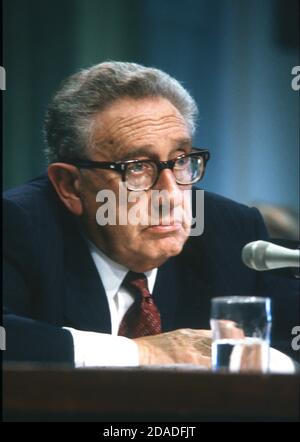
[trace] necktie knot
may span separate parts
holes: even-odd
[[[150,292],[149,291],[148,286],[147,279],[144,273],[137,273],[130,271],[129,271],[126,276],[123,282],[123,286],[127,288],[131,293],[133,288],[135,296],[140,296],[149,302],[151,299],[152,301],[152,296]]]

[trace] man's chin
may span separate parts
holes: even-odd
[[[132,251],[131,256],[127,256],[122,262],[118,261],[125,266],[136,272],[140,273],[148,271],[161,266],[170,258],[179,254],[180,254],[183,248],[185,241],[170,241],[170,238],[164,240],[156,241],[154,244],[153,241],[144,241],[142,245],[137,249]]]
[[[157,241],[155,248],[155,252],[153,253],[153,257],[156,261],[160,260],[164,262],[168,259],[181,253],[181,252],[186,241],[186,237],[183,241],[181,237],[180,240],[173,238],[164,238]]]
[[[152,269],[161,267],[168,259],[179,254],[180,252],[181,251],[174,252],[176,251],[172,251],[172,252],[167,254],[156,256],[147,256],[146,260],[145,257],[141,257],[141,258],[131,270],[132,270],[139,273],[143,273],[152,270]]]

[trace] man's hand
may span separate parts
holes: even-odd
[[[179,329],[179,330],[151,336],[142,337],[134,339],[135,343],[138,345],[139,353],[140,365],[164,365],[178,363],[185,363],[198,364],[207,367],[211,367],[211,331],[207,330]]]

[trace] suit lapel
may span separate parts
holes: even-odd
[[[65,292],[64,309],[65,325],[79,329],[107,333],[111,333],[111,324],[109,308],[104,288],[86,243],[73,219],[67,214],[65,215],[69,218],[65,225],[65,233],[64,231],[65,245],[64,257],[65,263]]]
[[[182,252],[177,259],[177,272],[179,280],[180,293],[176,315],[176,328],[209,328],[210,304],[210,300],[213,295],[214,291],[212,287],[206,260],[205,245],[201,238],[190,237],[186,244]]]
[[[176,272],[173,258],[171,258],[163,265],[159,268],[153,292],[153,296],[156,303],[159,309],[161,315],[162,329],[163,332],[173,329],[178,298],[178,291],[179,287],[176,280]]]

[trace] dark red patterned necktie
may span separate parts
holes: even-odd
[[[118,334],[130,338],[135,338],[143,336],[153,335],[161,333],[161,320],[159,311],[157,307],[154,303],[153,297],[149,291],[146,276],[142,273],[136,273],[129,271],[123,282],[123,286],[135,296],[135,300],[124,316],[120,325]]]

